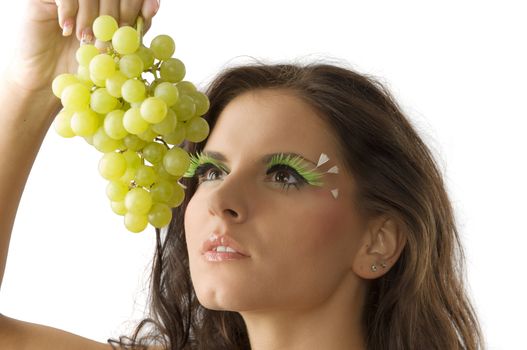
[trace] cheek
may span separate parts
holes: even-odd
[[[310,264],[316,264],[321,261],[336,262],[348,259],[352,246],[349,244],[353,242],[352,230],[349,224],[350,209],[346,208],[342,203],[335,200],[329,191],[317,193],[315,199],[312,197],[303,201],[299,201],[287,210],[282,211],[281,220],[276,221],[273,225],[278,226],[277,230],[282,232],[284,255],[286,250],[298,259]]]
[[[199,205],[195,195],[189,202],[185,211],[184,218],[184,224],[185,236],[187,245],[189,252],[197,249],[196,234],[200,222],[199,215],[199,211],[196,210]]]

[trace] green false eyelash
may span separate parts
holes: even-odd
[[[214,165],[218,168],[224,170],[222,171],[227,171],[227,169],[220,163],[215,159],[209,156],[205,155],[200,151],[195,155],[190,155],[190,160],[191,162],[189,167],[183,176],[184,177],[193,177],[195,174],[196,170],[200,165],[210,163]]]
[[[322,174],[314,170],[308,170],[302,163],[304,159],[300,156],[286,155],[282,153],[273,156],[268,164],[268,169],[269,169],[277,165],[285,165],[290,167],[294,170],[311,185],[316,186],[323,186],[322,178]],[[205,155],[201,151],[194,155],[190,155],[190,165],[187,171],[182,177],[194,177],[197,169],[200,165],[209,163],[226,172],[229,172],[224,166],[215,159],[209,156]]]
[[[314,170],[309,170],[302,164],[303,158],[299,156],[287,155],[287,156],[281,153],[272,157],[268,165],[268,168],[281,164],[289,166],[298,172],[298,174],[304,178],[310,185],[317,186],[323,186],[322,178],[322,174]]]

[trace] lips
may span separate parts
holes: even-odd
[[[205,254],[206,252],[213,251],[216,247],[220,246],[224,246],[229,247],[233,249],[238,253],[244,256],[248,257],[250,256],[240,244],[235,240],[231,237],[226,234],[220,234],[212,233],[208,239],[204,241],[201,250],[201,254]]]

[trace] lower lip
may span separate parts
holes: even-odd
[[[239,253],[227,252],[208,251],[204,253],[204,256],[207,261],[216,262],[232,260],[237,260],[245,258],[249,258],[248,257]]]

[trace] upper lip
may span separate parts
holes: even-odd
[[[246,256],[250,256],[244,249],[240,244],[231,237],[226,234],[213,234],[210,239],[206,239],[203,243],[201,253],[203,254],[208,251],[212,251],[215,247],[220,246],[226,246],[231,248],[235,250],[242,255]]]

